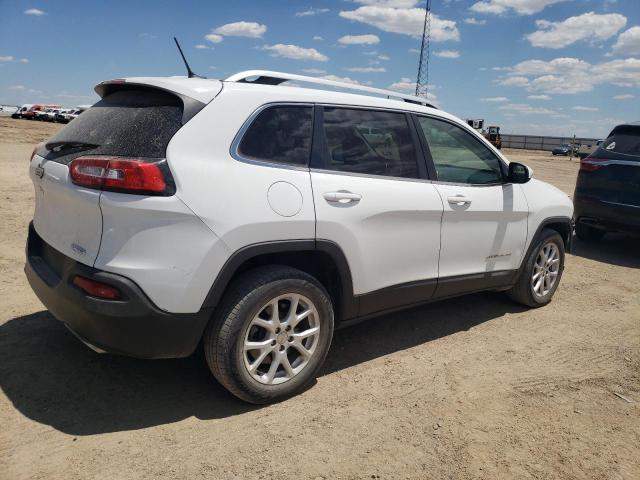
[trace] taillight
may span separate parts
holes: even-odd
[[[43,144],[43,142],[36,144],[34,147],[30,157],[29,162],[31,162],[36,154],[36,153],[38,150]]]
[[[75,276],[72,283],[81,289],[90,296],[110,300],[116,300],[120,298],[120,293],[118,289],[105,283],[100,282],[81,276]]]
[[[70,174],[72,182],[77,185],[89,188],[135,194],[157,194],[170,195],[174,192],[170,187],[170,174],[163,160],[157,161],[151,161],[140,159],[128,159],[120,157],[80,157],[70,162]]]
[[[580,161],[580,171],[586,172],[590,172],[595,171],[603,167],[603,164],[606,160],[597,159],[597,158],[586,157]]]

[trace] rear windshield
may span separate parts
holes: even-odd
[[[640,128],[634,129],[626,129],[620,130],[616,129],[616,131],[600,145],[596,153],[598,158],[612,159],[617,158],[628,160],[640,161]]]
[[[117,91],[105,97],[48,140],[44,149],[37,153],[48,159],[67,164],[77,156],[90,154],[158,158],[164,158],[169,141],[182,125],[183,104],[181,99],[172,94],[156,90],[131,90]]]

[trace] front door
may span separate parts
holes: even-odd
[[[501,159],[470,132],[445,120],[421,116],[418,121],[436,171],[437,180],[434,184],[443,201],[444,209],[441,233],[440,274],[439,295],[449,294],[507,284],[512,281],[515,270],[519,267],[526,241],[528,206],[521,186],[507,183],[504,166]]]

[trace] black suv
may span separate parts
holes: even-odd
[[[640,121],[616,126],[609,135],[592,154],[581,160],[574,198],[576,233],[579,238],[588,241],[596,241],[601,239],[607,231],[619,231],[633,233],[640,233]]]

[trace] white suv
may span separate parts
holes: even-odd
[[[99,84],[95,89],[103,99],[35,150],[29,167],[37,201],[28,239],[26,273],[34,291],[51,312],[94,349],[146,358],[190,356],[202,340],[208,364],[216,378],[240,399],[256,403],[276,401],[301,391],[319,372],[329,348],[334,328],[368,317],[417,304],[483,290],[505,290],[517,301],[532,307],[548,304],[559,284],[572,235],[572,204],[565,193],[531,178],[531,170],[521,164],[511,163],[466,123],[419,98],[377,89],[276,72],[248,71],[222,81],[185,77],[116,79]],[[322,87],[306,88],[279,85],[288,80]],[[359,90],[359,94],[331,91],[323,87]]]

